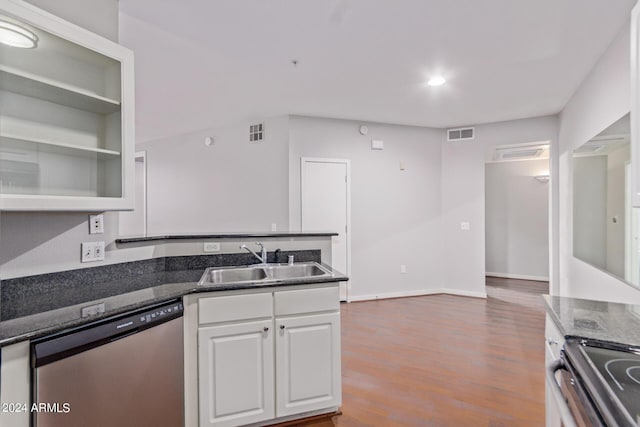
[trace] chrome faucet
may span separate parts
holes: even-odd
[[[262,243],[256,241],[256,245],[259,245],[261,249],[261,255],[259,255],[254,251],[250,248],[245,245],[244,244],[240,246],[240,249],[244,249],[251,253],[253,255],[259,260],[261,264],[267,264],[267,251]]]

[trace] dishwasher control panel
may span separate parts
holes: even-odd
[[[148,311],[139,315],[139,321],[142,323],[149,323],[154,321],[163,319],[170,316],[174,316],[183,312],[183,305],[181,302],[177,302],[172,305],[162,307],[152,311]]]

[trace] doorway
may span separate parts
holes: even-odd
[[[310,232],[321,231],[335,232],[339,234],[332,237],[331,248],[331,267],[350,277],[350,161],[346,159],[303,158],[301,160],[301,230]],[[340,297],[342,301],[349,301],[349,291],[347,283],[340,282]]]
[[[549,143],[534,143],[494,147],[491,157],[485,164],[485,276],[540,281],[549,281],[549,233],[550,219],[549,210],[550,202]]]

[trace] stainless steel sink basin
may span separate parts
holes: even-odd
[[[278,265],[268,266],[264,268],[268,277],[275,280],[286,279],[319,276],[327,274],[327,272],[314,263],[303,263],[305,264],[282,265]]]
[[[257,283],[264,283],[299,279],[327,277],[333,274],[324,267],[317,263],[313,262],[303,262],[305,263],[285,264],[260,264],[241,267],[211,267],[206,270],[201,279],[198,285],[227,284],[233,284],[254,282]]]
[[[208,283],[219,284],[224,283],[247,282],[266,279],[268,277],[262,268],[256,268],[246,267],[244,268],[216,269],[207,269],[201,280],[201,284],[204,281]]]

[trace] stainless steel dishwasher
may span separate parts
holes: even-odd
[[[33,424],[38,427],[93,427],[130,426],[134,427],[182,426],[184,421],[183,387],[183,307],[180,299],[103,320],[32,342],[33,390]]]

